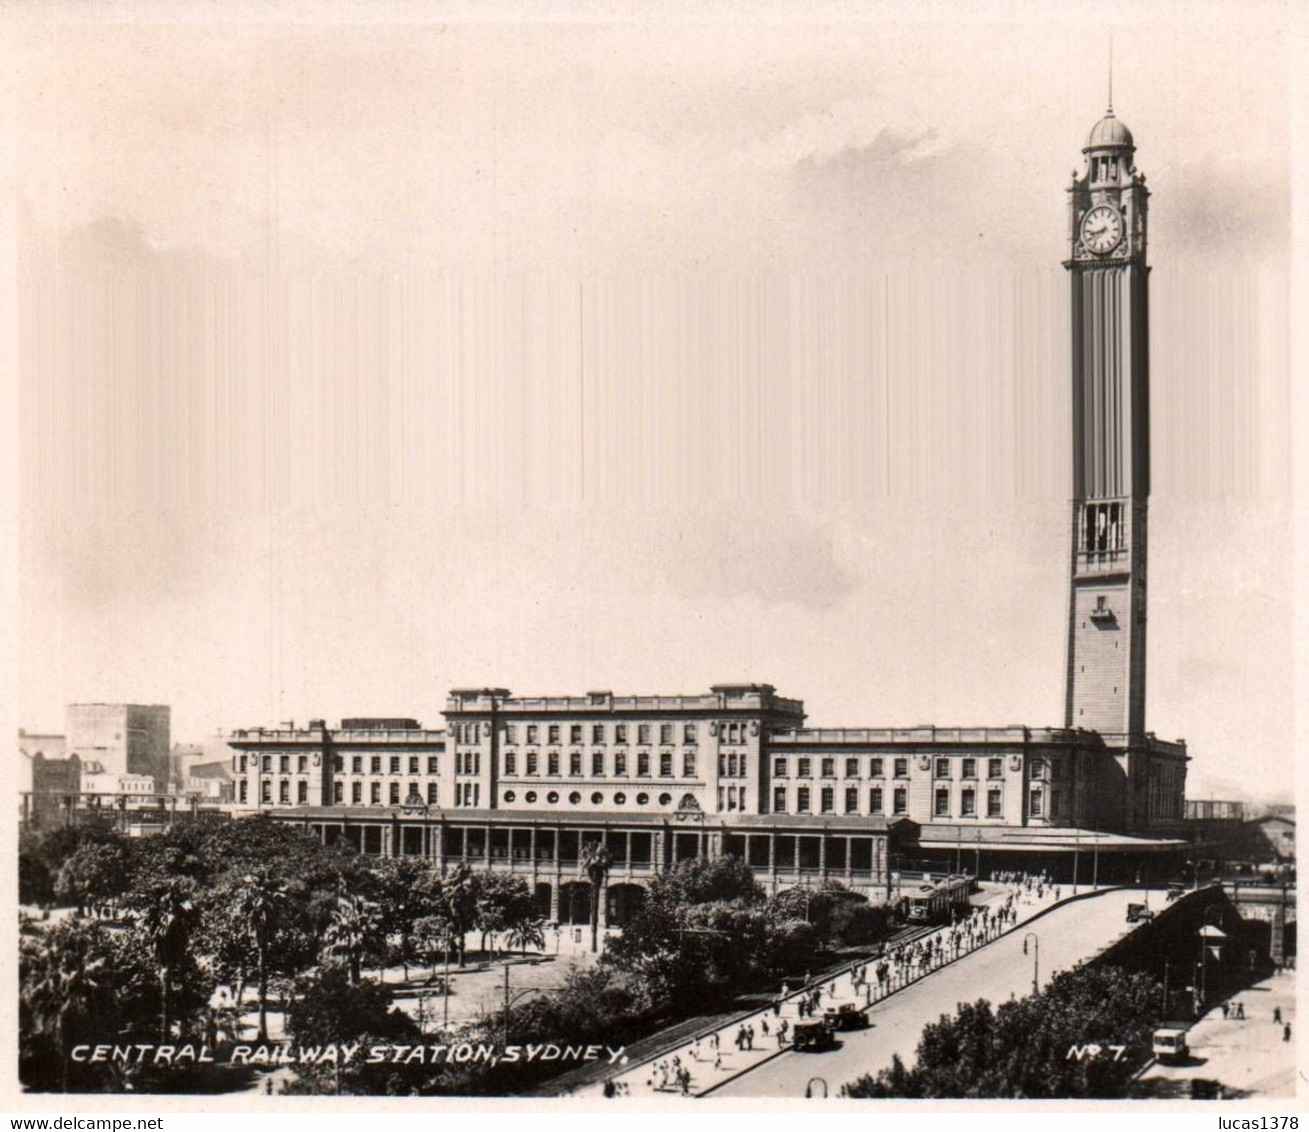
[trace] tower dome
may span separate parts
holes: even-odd
[[[1086,149],[1094,149],[1108,147],[1134,148],[1133,136],[1127,126],[1116,118],[1111,106],[1104,117],[1091,129]]]

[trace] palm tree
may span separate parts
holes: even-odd
[[[258,966],[259,1038],[263,1043],[268,1040],[267,1025],[268,955],[290,903],[290,895],[287,886],[265,869],[257,873],[242,877],[237,893],[237,910],[255,940]]]
[[[100,927],[76,925],[53,930],[40,939],[22,939],[21,944],[20,975],[20,999],[34,1026],[53,1031],[59,1044],[64,1092],[68,1092],[71,1040],[76,1023],[97,1017],[97,1000],[113,985]]]
[[[187,877],[170,879],[155,887],[141,903],[145,906],[138,914],[138,925],[153,949],[158,969],[161,996],[160,1011],[161,1042],[167,1043],[171,1032],[171,988],[173,968],[185,955],[198,918],[195,883]]]
[[[345,957],[349,965],[351,985],[358,985],[361,980],[362,959],[365,953],[377,947],[382,939],[381,922],[376,906],[362,898],[342,895],[338,899],[338,905],[324,934],[331,953]]]
[[[589,879],[591,887],[591,947],[593,952],[598,951],[598,931],[599,917],[604,889],[612,864],[612,856],[603,842],[595,841],[587,843],[582,847],[580,861],[582,867]]]

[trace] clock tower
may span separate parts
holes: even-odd
[[[1145,708],[1147,517],[1149,486],[1149,391],[1147,221],[1146,177],[1135,168],[1133,136],[1110,108],[1088,135],[1083,173],[1074,173],[1069,192],[1069,250],[1065,266],[1069,273],[1071,304],[1072,450],[1071,574],[1065,724],[1117,736],[1143,736]]]

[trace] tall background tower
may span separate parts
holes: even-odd
[[[1141,736],[1145,729],[1147,511],[1149,490],[1149,393],[1147,219],[1145,177],[1135,169],[1133,137],[1109,107],[1105,117],[1095,125],[1083,150],[1087,168],[1069,187],[1069,257],[1064,263],[1070,274],[1073,465],[1072,546],[1066,708],[1066,725],[1096,730],[1105,735]]]

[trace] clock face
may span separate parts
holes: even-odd
[[[1081,236],[1083,245],[1092,253],[1102,255],[1114,249],[1123,237],[1123,221],[1118,211],[1111,206],[1102,204],[1090,209],[1082,219]]]

